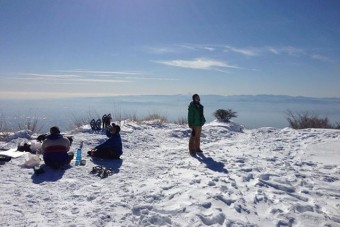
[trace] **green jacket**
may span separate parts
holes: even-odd
[[[203,105],[199,104],[196,104],[192,101],[189,106],[188,109],[188,121],[189,127],[199,127],[203,126],[206,121],[204,115],[204,109]]]

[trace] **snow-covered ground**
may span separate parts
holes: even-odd
[[[63,170],[54,170],[46,168],[43,175],[33,175],[33,168],[23,168],[24,156],[14,159],[0,166],[1,191],[0,196],[0,226],[195,226],[340,226],[340,130],[308,129],[303,130],[264,128],[240,131],[238,125],[212,122],[203,127],[202,142],[203,156],[191,157],[187,150],[190,131],[186,126],[171,124],[121,122],[124,152],[122,161],[113,161],[93,160],[85,155],[87,150],[106,139],[104,133],[93,133],[87,125],[78,130],[65,133],[74,135],[73,152],[84,140],[83,154],[87,160],[86,166],[75,166],[73,161],[71,167]],[[104,179],[89,173],[94,166],[99,164],[113,168],[116,173]],[[13,135],[9,143],[1,142],[0,146],[7,148],[15,147],[18,142],[29,135],[22,132]]]

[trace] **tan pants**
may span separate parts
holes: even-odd
[[[193,132],[194,130],[193,136],[192,134],[189,140],[189,152],[197,152],[201,150],[200,147],[200,139],[202,128],[203,127],[193,127]]]

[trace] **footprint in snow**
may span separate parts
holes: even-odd
[[[209,225],[209,226],[218,224],[221,225],[223,224],[226,218],[224,214],[222,213],[217,213],[219,214],[205,215],[198,215],[198,216],[205,225]]]

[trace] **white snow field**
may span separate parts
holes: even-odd
[[[106,140],[105,132],[95,133],[87,126],[64,133],[74,135],[74,140],[71,150],[75,152],[81,141],[84,141],[83,156],[87,161],[86,166],[75,166],[73,160],[70,167],[58,171],[45,167],[45,173],[38,175],[33,174],[33,169],[22,167],[26,154],[0,165],[1,192],[0,197],[0,226],[147,226],[302,226],[340,226],[340,130],[313,129],[295,130],[288,128],[280,129],[272,128],[245,129],[233,123],[210,122],[203,127],[201,143],[204,154],[193,158],[188,154],[188,141],[191,131],[186,125],[161,124],[156,121],[138,124],[134,122],[126,121],[120,123],[124,149],[121,161],[93,160],[85,155],[87,150]],[[0,147],[12,148],[25,138],[33,141],[37,135],[30,136],[27,132],[20,131],[10,136],[10,142],[0,142]],[[95,165],[102,165],[113,168],[116,173],[104,179],[89,173]]]

